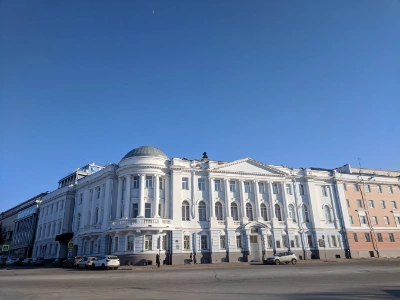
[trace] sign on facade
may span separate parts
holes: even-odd
[[[69,250],[70,249],[74,248],[74,242],[69,242],[68,245]]]
[[[2,251],[4,252],[9,251],[10,247],[9,245],[2,245]]]

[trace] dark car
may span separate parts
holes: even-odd
[[[76,257],[69,258],[63,261],[63,265],[62,263],[63,268],[76,268],[79,261],[80,261],[84,258],[81,256],[74,256]]]
[[[51,263],[52,267],[59,267],[63,266],[63,262],[67,259],[63,258],[57,258]]]
[[[32,266],[44,266],[45,264],[45,258],[43,257],[38,257],[34,258],[28,263]]]

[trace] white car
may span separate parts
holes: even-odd
[[[294,266],[297,262],[297,258],[295,254],[290,252],[286,252],[282,253],[278,253],[273,256],[267,258],[267,260],[265,260],[264,259],[263,264],[273,264],[278,265],[283,263],[286,264],[292,263]]]
[[[119,268],[120,264],[119,258],[116,256],[109,255],[107,256],[102,256],[93,262],[92,267],[93,269],[100,268],[104,270],[105,269],[113,269],[115,270]]]

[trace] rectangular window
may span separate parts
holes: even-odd
[[[138,214],[138,203],[133,203],[132,206],[132,218],[137,218]]]
[[[267,238],[267,246],[268,248],[272,248],[272,236],[268,235]]]
[[[183,190],[187,190],[189,189],[188,178],[182,178],[182,188]]]
[[[364,216],[360,216],[360,223],[362,224],[366,224],[366,217]]]
[[[377,238],[378,242],[383,242],[382,234],[381,233],[377,233]]]
[[[346,199],[347,208],[348,207],[350,207],[350,203],[349,199]]]
[[[225,235],[220,235],[220,249],[226,249],[225,240]]]
[[[353,218],[354,217],[350,216],[349,217],[350,224],[354,224]]]
[[[231,192],[236,192],[236,182],[234,181],[229,181],[230,191]]]
[[[357,233],[355,233],[353,234],[354,240],[355,242],[359,242],[358,241]]]
[[[184,235],[184,250],[190,250],[190,236],[188,235]]]
[[[145,218],[151,218],[151,210],[152,208],[151,205],[152,207],[151,203],[145,203]]]
[[[290,244],[291,248],[294,248],[295,246],[295,241],[294,240],[290,240]]]
[[[384,218],[384,222],[387,226],[388,225],[390,224],[389,219],[389,217],[385,216]]]
[[[387,234],[389,235],[389,238],[390,242],[395,242],[394,234],[392,233]]]
[[[134,249],[134,237],[133,235],[129,235],[127,238],[127,251],[133,251]]]
[[[343,186],[344,190],[347,191],[347,184],[344,183]]]
[[[359,191],[359,189],[358,184],[354,184],[354,189],[355,191]]]
[[[164,189],[164,178],[160,177],[159,180],[159,189],[162,190]]]
[[[214,180],[214,185],[215,191],[221,191],[221,181],[219,180]]]
[[[135,189],[139,189],[139,185],[140,177],[138,176],[133,176],[133,187],[131,188]]]
[[[208,239],[207,237],[209,236],[205,235],[201,235],[201,249],[203,250],[207,250],[208,248]]]
[[[393,190],[392,186],[388,186],[388,192],[391,194],[393,194]]]
[[[377,217],[376,216],[372,216],[372,222],[374,225],[378,224]]]
[[[241,235],[237,235],[236,238],[236,245],[237,249],[241,249],[242,248],[242,244]]]
[[[378,185],[377,188],[378,193],[382,193],[382,189],[380,185]]]
[[[371,190],[370,185],[366,185],[365,188],[366,193],[367,192],[371,192]]]
[[[282,241],[284,249],[285,248],[287,248],[287,237],[286,236],[282,236]]]
[[[158,214],[162,219],[163,215],[162,208],[162,204],[159,204],[158,207]]]
[[[151,176],[146,176],[146,188],[151,189],[149,188],[153,188],[153,177]]]
[[[337,247],[337,245],[336,236],[332,235],[331,237],[332,245],[333,247]]]
[[[400,217],[399,216],[395,216],[395,223],[398,225],[400,225]]]
[[[391,201],[391,204],[393,209],[397,209],[397,205],[395,201]]]
[[[327,196],[327,187],[325,186],[321,186],[322,197],[323,196]]]
[[[305,195],[305,191],[304,186],[305,185],[301,184],[299,186],[300,195]]]
[[[363,206],[362,205],[362,201],[358,199],[356,200],[357,202],[357,206],[358,208],[362,208]]]
[[[273,194],[278,194],[278,187],[277,183],[273,183],[272,186]]]
[[[118,252],[119,240],[119,238],[118,237],[114,237],[114,252]]]
[[[203,178],[199,178],[198,181],[198,190],[205,190],[205,182]]]
[[[147,251],[152,250],[152,235],[145,235],[145,239],[144,250]]]
[[[296,235],[295,238],[295,245],[298,249],[300,247],[299,236]]]
[[[244,184],[244,188],[246,193],[250,193],[251,192],[250,187],[250,182],[245,181]]]
[[[371,240],[370,235],[369,233],[364,233],[365,237],[365,241],[368,242],[372,241]]]
[[[292,193],[291,189],[291,185],[290,184],[286,184],[286,193],[289,195],[293,194]]]
[[[265,186],[263,182],[259,182],[258,184],[259,188],[259,192],[260,194],[264,194],[265,192]]]
[[[373,200],[368,200],[369,209],[370,208],[374,208],[374,204]]]
[[[98,187],[97,190],[97,199],[99,199],[101,194],[101,187]]]
[[[314,247],[313,240],[313,239],[312,235],[307,235],[308,240],[308,244],[310,248]]]
[[[276,240],[276,248],[281,248],[281,242],[278,240]]]
[[[383,200],[381,200],[380,203],[381,208],[385,209],[387,207],[385,205],[385,201]]]

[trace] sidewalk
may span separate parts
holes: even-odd
[[[230,268],[234,268],[247,267],[253,265],[262,265],[262,262],[236,262],[232,263],[223,263],[195,264],[173,265],[161,265],[160,269],[156,265],[142,266],[120,266],[118,270],[154,270],[159,269],[159,270],[182,269],[187,269],[210,268],[224,268],[222,267]],[[320,259],[300,260],[296,263],[302,265],[307,265],[331,263],[358,263],[367,262],[375,263],[391,261],[396,262],[400,262],[400,258],[362,258],[358,259],[327,259],[329,260]]]

